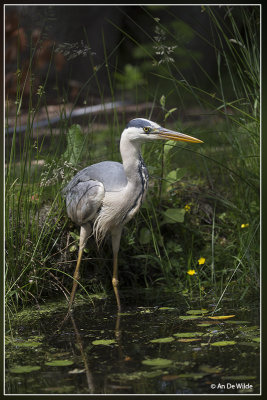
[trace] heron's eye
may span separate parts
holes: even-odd
[[[150,127],[144,127],[143,129],[145,133],[148,133],[150,131]]]

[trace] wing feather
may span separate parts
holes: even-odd
[[[104,185],[100,182],[92,180],[87,180],[89,181],[78,182],[69,189],[66,193],[66,203],[67,213],[71,220],[77,224],[80,225],[84,224],[89,221],[93,220],[102,204],[105,192]]]
[[[85,168],[77,173],[63,190],[62,193],[66,199],[67,212],[72,221],[79,225],[83,224],[95,218],[97,212],[101,206],[106,192],[117,192],[122,190],[127,184],[127,180],[122,163],[108,161],[104,161]]]

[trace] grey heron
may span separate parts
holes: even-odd
[[[144,118],[134,118],[127,124],[121,135],[120,148],[122,163],[111,161],[104,161],[87,167],[78,172],[63,190],[66,201],[67,216],[76,224],[80,226],[80,236],[78,257],[73,279],[73,286],[69,301],[68,313],[70,311],[74,300],[79,278],[79,272],[83,251],[89,237],[93,234],[97,243],[100,243],[107,233],[111,233],[113,256],[113,272],[112,283],[117,302],[118,312],[121,308],[118,286],[118,254],[123,226],[135,216],[145,198],[148,187],[148,172],[141,154],[141,144],[160,139],[198,143],[202,143],[202,141],[191,136],[163,128],[156,123]]]

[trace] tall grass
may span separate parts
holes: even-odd
[[[241,19],[244,30],[242,34],[230,9],[226,8],[225,20],[219,16],[215,7],[205,7],[204,12],[208,13],[213,32],[210,46],[217,56],[218,81],[208,78],[214,89],[208,92],[186,80],[174,61],[175,52],[165,54],[166,59],[148,74],[140,68],[141,83],[133,77],[131,87],[137,107],[139,99],[155,104],[144,116],[150,118],[153,112],[160,116],[158,122],[203,139],[205,143],[200,147],[157,143],[143,147],[144,158],[151,174],[149,195],[138,216],[126,226],[121,245],[120,260],[120,287],[158,287],[203,299],[212,297],[220,301],[228,295],[244,298],[257,292],[259,284],[259,193],[260,171],[259,157],[260,127],[259,32],[257,8],[242,8]],[[25,134],[19,130],[22,105],[25,101],[18,56],[15,124],[12,136],[7,136],[6,185],[6,309],[15,310],[22,305],[44,301],[47,297],[63,293],[67,297],[77,253],[78,230],[67,220],[64,204],[60,194],[62,188],[75,172],[88,164],[106,159],[120,160],[118,149],[119,135],[126,121],[124,115],[120,118],[115,108],[113,115],[105,114],[106,129],[95,132],[97,117],[89,116],[82,129],[72,123],[62,103],[60,111],[60,121],[56,128],[49,123],[45,134],[33,127],[42,104],[46,107],[46,87],[49,73],[36,94],[32,85],[28,103],[28,119]],[[88,293],[110,288],[112,250],[107,245],[98,252],[90,242],[83,266],[90,265],[82,274],[82,285]],[[151,63],[157,63],[154,46],[161,46],[159,31],[163,40],[168,36],[174,50],[179,43],[176,35],[159,21],[146,9],[157,29],[159,40],[147,35],[153,46],[146,46],[125,32],[124,40],[131,40],[135,46],[145,52]],[[106,68],[112,100],[116,100],[117,92],[123,99],[129,97],[123,76],[123,68],[110,66],[103,33],[105,61],[100,68]],[[185,123],[177,114],[177,103],[188,108],[184,93],[210,117],[203,122]],[[78,95],[84,95],[88,83],[94,78],[99,89],[99,96],[104,104],[105,98],[92,57],[90,61],[94,71]],[[30,54],[29,77],[35,54],[34,48]],[[158,87],[146,83],[156,77]],[[8,101],[5,125],[9,125]],[[191,62],[200,65],[193,54]],[[190,270],[196,272],[192,275],[187,274]],[[202,66],[202,74],[207,75]],[[163,87],[166,93],[159,92]],[[205,258],[204,264],[198,261]],[[134,74],[130,67],[129,74]]]

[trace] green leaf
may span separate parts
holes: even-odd
[[[176,170],[173,170],[171,171],[167,174],[166,179],[167,183],[171,184],[175,182],[176,182]]]
[[[144,227],[142,228],[141,229],[139,235],[139,240],[140,244],[144,245],[149,243],[151,239],[151,233],[149,229]]]
[[[76,251],[77,250],[77,246],[76,245],[72,245],[69,249],[69,253],[70,251],[71,253]]]
[[[185,168],[177,168],[176,171],[176,181],[178,181],[183,178],[187,171],[187,169]]]
[[[165,178],[162,184],[162,189],[163,193],[168,192],[172,187],[173,183],[177,182],[176,181],[176,170],[173,170],[169,172]]]
[[[68,162],[74,165],[78,163],[81,154],[84,148],[84,136],[81,129],[80,125],[76,124],[75,124],[70,127],[70,128],[67,133],[67,148],[64,154],[63,153],[63,158]]]
[[[165,108],[166,99],[165,95],[162,95],[160,99],[160,103],[163,109],[164,108]]]
[[[185,174],[186,174],[187,170],[186,168],[178,168],[175,170],[173,170],[168,173],[165,178],[163,182],[162,187],[163,193],[168,191],[171,190],[173,184],[177,182],[182,179]],[[167,146],[167,151],[165,151],[165,145],[164,147],[164,151],[165,157],[171,148],[170,146]]]
[[[171,109],[165,114],[164,119],[165,121],[170,115],[171,114],[175,111],[178,109],[177,108],[173,108]]]
[[[79,241],[80,238],[79,235],[75,234],[77,233],[71,232],[70,231],[70,236],[74,239],[78,241]]]
[[[164,217],[162,224],[169,223],[183,223],[184,221],[185,210],[182,208],[170,208],[166,210],[162,212],[162,213]]]
[[[146,83],[145,78],[144,80],[143,74],[139,66],[134,66],[130,64],[125,64],[123,73],[115,72],[115,76],[116,80],[118,83],[118,87],[123,89],[124,88],[127,90],[133,90],[138,86]]]
[[[164,156],[166,157],[168,153],[174,146],[174,142],[171,140],[169,140],[165,142],[164,145]],[[150,171],[150,168],[149,169]]]

